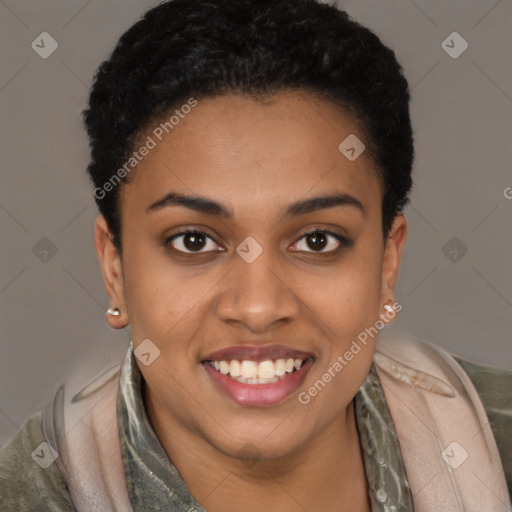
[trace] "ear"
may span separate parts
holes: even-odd
[[[120,309],[121,313],[119,316],[106,315],[108,324],[112,327],[118,329],[124,328],[128,323],[128,315],[126,310],[124,294],[124,283],[122,265],[120,254],[113,242],[113,236],[104,217],[100,215],[96,218],[94,238],[96,250],[100,264],[106,290],[111,302],[112,306]]]
[[[395,293],[395,287],[401,262],[401,259],[407,236],[407,221],[404,215],[400,213],[395,217],[385,245],[381,276],[381,312],[385,304],[391,304],[395,313],[387,315],[387,322],[390,323],[396,318],[396,312],[402,309],[401,305],[397,304]]]

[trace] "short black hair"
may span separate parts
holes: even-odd
[[[299,90],[312,92],[351,113],[366,137],[365,143],[383,183],[382,230],[386,240],[394,218],[409,201],[408,195],[412,186],[413,139],[409,111],[409,93],[408,84],[393,51],[382,43],[377,35],[351,18],[334,4],[330,5],[316,0],[169,0],[147,11],[144,16],[123,34],[109,58],[100,65],[95,75],[88,106],[83,115],[91,147],[91,160],[87,170],[95,186],[95,199],[111,230],[115,246],[121,251],[119,190],[129,177],[124,172],[116,174],[130,157],[138,138],[149,124],[192,98],[211,97],[233,93],[259,98],[285,91]]]

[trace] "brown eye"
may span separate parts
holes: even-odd
[[[172,248],[180,252],[189,253],[201,253],[213,251],[216,251],[219,246],[207,235],[203,232],[192,230],[187,230],[172,236],[165,241],[165,245],[171,245]]]
[[[316,251],[320,251],[324,249],[328,244],[328,237],[325,233],[321,232],[315,232],[306,236],[306,242],[308,247]]]
[[[349,244],[345,238],[335,233],[322,230],[314,230],[314,231],[304,234],[298,242],[294,246],[294,251],[326,253],[334,252],[341,247]]]

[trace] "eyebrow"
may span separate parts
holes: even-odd
[[[175,192],[170,192],[165,196],[152,204],[147,209],[147,213],[159,210],[166,207],[179,206],[201,213],[230,220],[233,218],[233,213],[225,206],[213,200],[203,196],[191,196]],[[364,217],[366,213],[364,206],[357,198],[345,193],[336,193],[328,195],[316,197],[298,201],[291,204],[287,207],[284,217],[291,218],[321,210],[341,206],[345,206],[354,208],[360,211]]]

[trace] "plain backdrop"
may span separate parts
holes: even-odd
[[[93,244],[93,224],[97,214],[85,169],[88,163],[88,145],[81,118],[95,69],[109,54],[118,38],[146,9],[159,3],[153,0],[4,0],[0,1],[0,38],[2,53],[0,84],[2,182],[0,200],[1,252],[0,293],[1,322],[0,389],[0,444],[4,444],[29,415],[44,407],[62,382],[85,382],[123,359],[129,340],[129,330],[114,331],[105,324],[105,309],[109,306]],[[511,233],[512,191],[511,66],[512,2],[508,0],[349,0],[340,3],[352,17],[375,31],[396,53],[411,86],[412,101],[411,110],[416,146],[413,199],[405,212],[409,222],[409,235],[396,294],[403,307],[396,324],[386,329],[389,335],[405,333],[437,344],[453,352],[479,362],[512,369],[512,296]],[[57,48],[47,59],[40,56],[57,44]]]

